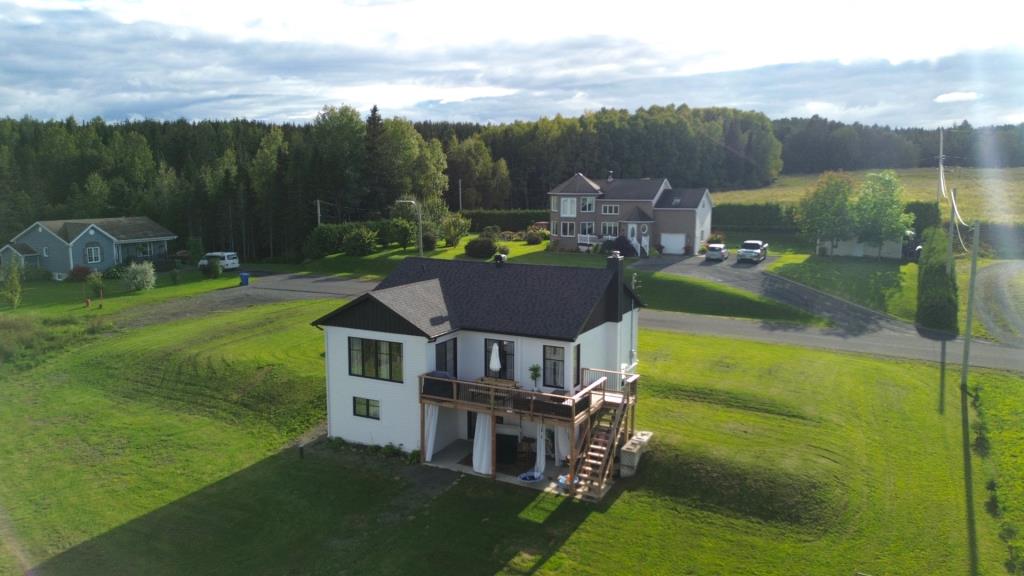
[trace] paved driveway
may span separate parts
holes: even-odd
[[[259,275],[253,278],[251,288],[261,291],[272,291],[302,293],[308,294],[310,298],[323,297],[333,297],[352,298],[360,295],[374,288],[378,282],[346,278],[335,276],[325,276],[306,274],[273,274],[271,275]]]
[[[763,262],[756,264],[735,262],[734,257],[724,262],[707,262],[702,256],[680,257],[662,256],[635,263],[632,269],[662,272],[700,278],[758,294],[830,320],[834,327],[849,335],[868,333],[885,329],[912,333],[916,331],[912,325],[884,314],[844,300],[765,271],[777,257],[770,256]]]

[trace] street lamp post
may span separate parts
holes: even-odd
[[[402,204],[411,204],[417,207],[418,225],[418,253],[421,258],[423,255],[423,238],[422,215],[422,208],[420,204],[413,200],[398,200],[397,203]]]

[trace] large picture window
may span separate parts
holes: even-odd
[[[580,212],[585,213],[590,213],[594,212],[595,202],[595,197],[582,197],[580,200]]]
[[[514,371],[514,342],[491,339],[485,339],[484,354],[485,376],[493,378],[498,378],[510,380],[514,380],[515,376]],[[500,370],[491,370],[491,363],[493,352],[495,346],[498,346],[498,360],[500,364]]]
[[[375,400],[357,397],[353,397],[353,413],[355,416],[377,420],[380,420],[380,404],[379,400]]]
[[[561,206],[560,215],[563,217],[576,217],[576,197],[563,197],[561,200]]]
[[[555,388],[564,388],[564,360],[565,350],[563,347],[545,346],[543,348],[544,355],[543,378],[544,386]]]
[[[602,236],[610,236],[617,237],[619,233],[619,227],[618,222],[601,222],[601,232]]]
[[[560,235],[563,237],[574,237],[576,234],[576,223],[572,221],[560,221]]]
[[[349,375],[399,382],[403,382],[402,353],[402,347],[401,343],[374,340],[354,337],[349,337]]]
[[[101,250],[100,246],[96,245],[90,245],[86,247],[86,259],[88,264],[95,264],[101,262]]]

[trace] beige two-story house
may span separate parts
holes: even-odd
[[[550,191],[551,228],[552,238],[558,249],[585,250],[606,240],[622,236],[629,240],[637,254],[648,257],[656,247],[664,254],[693,254],[711,234],[712,203],[708,188],[673,189],[667,179],[635,178],[613,178],[611,174],[605,180],[595,180],[577,173]]]

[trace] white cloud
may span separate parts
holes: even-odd
[[[935,97],[933,101],[936,103],[949,103],[973,101],[977,100],[982,96],[975,91],[954,91],[941,94]]]
[[[15,0],[19,4],[46,10],[54,7],[93,10],[125,23],[154,22],[234,39],[343,45],[405,53],[509,44],[530,45],[594,37],[607,37],[610,47],[642,46],[657,54],[665,67],[687,75],[746,69],[773,64],[834,60],[846,63],[875,59],[896,63],[914,60],[933,60],[962,51],[1024,46],[1016,18],[1009,17],[1006,0],[977,0],[967,9],[952,0],[924,1],[862,0],[855,10],[841,9],[836,5],[814,1],[666,3],[661,0],[598,0],[580,1],[520,0],[499,4],[474,0],[339,0],[253,0],[244,4],[203,0],[78,0]],[[958,33],[952,36],[933,33],[948,26],[949,14],[956,12]]]

